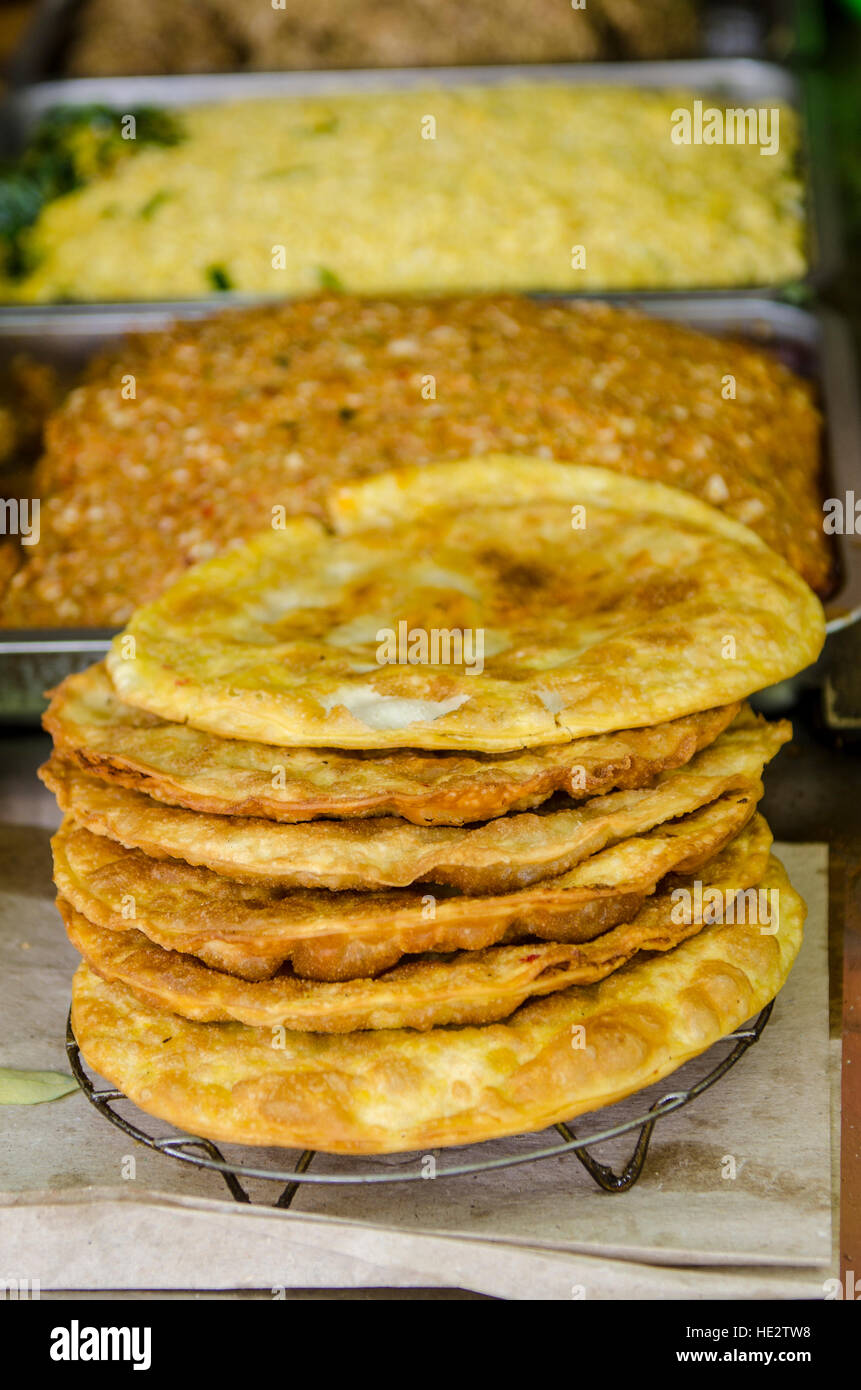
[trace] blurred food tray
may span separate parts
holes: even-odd
[[[823,445],[823,496],[843,499],[855,489],[861,501],[861,411],[856,390],[856,367],[851,337],[841,318],[827,310],[814,314],[788,304],[745,297],[624,297],[621,302],[714,334],[739,337],[766,347],[793,369],[816,382],[825,418]],[[84,308],[70,307],[6,312],[0,320],[0,363],[21,351],[52,364],[68,375],[77,370],[97,351],[130,332],[153,332],[167,326],[173,318],[199,318],[212,310],[197,303],[177,308]],[[44,708],[43,692],[72,670],[80,669],[102,656],[112,634],[106,630],[22,630],[0,629],[0,722],[35,720]],[[831,633],[861,617],[861,535],[834,535],[839,570],[838,589],[825,606]]]
[[[807,272],[801,284],[811,290],[830,281],[841,265],[841,242],[831,170],[826,112],[820,85],[811,77],[803,82],[777,64],[742,58],[628,63],[584,63],[270,73],[202,74],[183,76],[76,79],[45,82],[13,91],[5,113],[5,144],[10,151],[20,147],[39,118],[55,106],[102,104],[122,112],[143,106],[177,109],[241,100],[413,90],[424,87],[494,86],[514,82],[636,88],[650,90],[681,88],[746,107],[769,100],[791,106],[800,112],[800,161],[804,185]],[[726,294],[780,295],[800,288],[780,281],[723,290],[693,285],[674,294],[704,293],[722,297]],[[193,302],[220,304],[242,302],[237,294],[222,291]],[[668,290],[637,289],[636,294],[669,294]],[[607,291],[593,290],[587,297],[604,297]]]
[[[700,7],[700,40],[693,58],[747,57],[782,61],[815,56],[822,41],[821,0],[702,0]],[[29,24],[7,69],[9,80],[17,87],[64,77],[75,23],[84,8],[83,0],[39,0]],[[644,9],[648,9],[650,0],[640,0]]]

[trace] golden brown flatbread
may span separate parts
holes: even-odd
[[[58,905],[71,941],[99,976],[128,986],[142,1002],[199,1021],[237,1021],[251,1025],[328,1033],[408,1027],[423,1030],[444,1025],[486,1023],[507,1017],[528,998],[600,980],[641,951],[669,950],[702,929],[702,904],[712,902],[707,895],[717,889],[727,897],[756,883],[763,867],[754,836],[743,833],[700,870],[700,910],[693,905],[693,879],[682,880],[693,910],[681,913],[678,896],[669,888],[649,900],[631,919],[584,944],[531,941],[443,955],[432,953],[408,960],[374,978],[328,983],[299,979],[292,970],[283,970],[270,980],[252,983],[210,968],[192,956],[161,948],[135,929],[114,933],[90,922],[60,895]]]
[[[53,757],[39,773],[64,810],[84,827],[155,858],[177,858],[243,882],[339,890],[405,886],[419,881],[445,884],[472,893],[514,890],[559,874],[610,845],[697,809],[730,791],[747,791],[758,799],[762,768],[792,734],[787,723],[769,723],[743,713],[728,730],[681,768],[660,774],[652,787],[616,792],[557,810],[552,801],[536,812],[508,815],[474,827],[418,826],[388,817],[284,825],[256,818],[213,816],[164,805],[142,794],[99,780]]]
[[[535,807],[559,790],[576,799],[646,785],[662,770],[682,765],[726,728],[738,712],[738,703],[686,716],[668,723],[502,755],[410,750],[376,751],[295,748],[274,750],[271,745],[218,737],[184,724],[170,723],[118,700],[102,663],[68,677],[56,690],[43,720],[62,759],[103,779],[144,793],[166,803],[208,813],[255,816],[286,822],[379,815],[397,816],[416,824],[463,824]]]
[[[296,889],[288,891],[244,885],[175,860],[154,860],[76,825],[68,817],[52,841],[55,882],[61,897],[96,926],[117,933],[136,929],[160,947],[198,957],[211,967],[252,980],[271,978],[287,962],[299,978],[334,981],[372,976],[397,964],[402,955],[431,951],[475,950],[528,936],[571,943],[585,942],[634,917],[657,883],[669,872],[690,873],[712,858],[748,824],[756,803],[748,793],[730,793],[696,812],[593,856],[563,875],[514,892],[492,897],[429,894],[424,887],[365,892]],[[748,857],[758,854],[758,877],[764,871],[772,839],[763,819],[756,816],[747,833]]]
[[[805,908],[778,861],[772,860],[760,888],[779,893],[779,929],[764,931],[760,924],[714,924],[668,952],[637,958],[596,985],[574,986],[522,1006],[506,1022],[418,1031],[403,1029],[329,1035],[289,1032],[277,1039],[269,1030],[236,1023],[198,1023],[143,1005],[125,985],[104,983],[86,964],[79,968],[74,981],[72,1025],[86,1063],[146,1111],[185,1130],[221,1141],[359,1153],[416,1151],[532,1131],[612,1103],[660,1079],[740,1025],[772,999],[784,983],[801,944]]]
[[[122,700],[171,720],[227,736],[286,746],[462,748],[496,753],[659,723],[737,700],[799,671],[817,658],[825,638],[822,606],[801,578],[751,531],[681,490],[595,468],[516,457],[491,457],[396,471],[334,489],[328,499],[328,526],[310,517],[289,519],[234,551],[192,569],[159,599],[139,609],[107,655],[108,670]]]

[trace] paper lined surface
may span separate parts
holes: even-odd
[[[599,1192],[573,1155],[488,1174],[376,1188],[300,1189],[290,1213],[241,1208],[228,1199],[221,1178],[149,1152],[106,1123],[80,1094],[41,1106],[3,1107],[0,1155],[0,1256],[12,1275],[23,1258],[38,1265],[17,1277],[41,1277],[43,1287],[292,1287],[456,1285],[512,1297],[572,1297],[571,1287],[587,1280],[587,1296],[739,1297],[747,1286],[766,1296],[816,1295],[833,1256],[826,939],[826,847],[781,845],[777,850],[810,909],[804,948],[763,1037],[716,1087],[656,1127],[644,1175],[629,1193],[610,1196]],[[38,828],[0,827],[0,1065],[66,1069],[63,1040],[74,955],[54,910],[46,832]],[[350,1160],[320,1155],[311,1171],[416,1168],[415,1156]],[[692,1062],[646,1094],[652,1099],[691,1083],[723,1052]],[[583,1135],[645,1108],[642,1095],[575,1124]],[[560,1139],[554,1132],[481,1146],[481,1157],[548,1146]],[[596,1150],[599,1159],[619,1168],[635,1142],[632,1135]],[[296,1154],[246,1149],[246,1161],[290,1167]],[[257,1200],[273,1202],[279,1189],[260,1182],[247,1184]],[[439,1168],[479,1151],[445,1150],[436,1155]],[[169,1127],[136,1115],[151,1133],[168,1133]]]

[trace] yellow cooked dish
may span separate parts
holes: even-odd
[[[193,298],[227,290],[282,295],[335,287],[360,292],[486,289],[676,288],[785,282],[805,273],[802,189],[795,170],[799,136],[793,111],[779,110],[779,148],[767,155],[758,144],[675,144],[672,112],[693,109],[694,94],[525,83],[503,86],[244,101],[183,111],[178,144],[148,144],[46,205],[24,236],[22,261],[0,286],[3,298],[27,301]]]

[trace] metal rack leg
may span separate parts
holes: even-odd
[[[600,1163],[585,1149],[574,1149],[574,1154],[599,1187],[609,1194],[627,1191],[634,1185],[641,1175],[647,1154],[650,1141],[656,1120],[647,1120],[640,1130],[635,1147],[631,1156],[619,1174],[606,1165]],[[576,1141],[577,1137],[567,1124],[561,1123],[554,1126],[566,1142]]]
[[[170,1140],[155,1145],[162,1153],[175,1154],[179,1151],[202,1151],[206,1157],[222,1166],[217,1169],[235,1201],[246,1204],[251,1204],[252,1199],[233,1172],[229,1168],[222,1152],[212,1141],[200,1138],[188,1140]]]
[[[274,1205],[278,1208],[285,1209],[289,1208],[300,1186],[297,1181],[286,1185]],[[303,1152],[299,1159],[295,1169],[297,1174],[302,1174],[308,1169],[317,1151],[308,1150]]]

